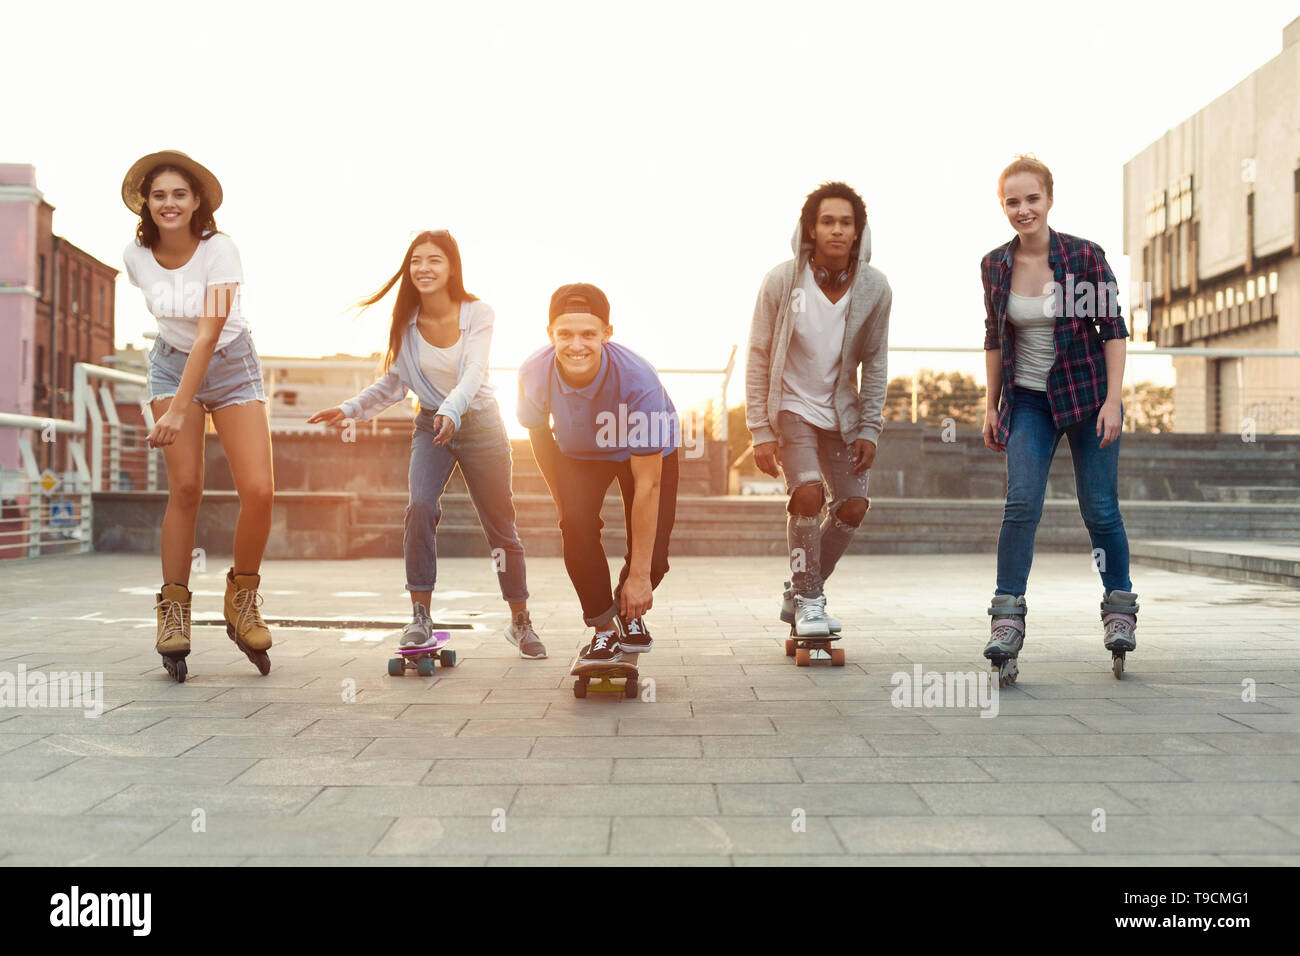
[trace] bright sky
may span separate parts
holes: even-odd
[[[137,156],[163,148],[182,149],[217,173],[226,195],[216,221],[241,249],[246,279],[244,303],[262,354],[366,354],[384,348],[390,312],[381,304],[357,320],[345,309],[396,271],[414,229],[450,227],[462,246],[467,287],[495,307],[494,364],[513,365],[543,343],[548,294],[563,281],[595,281],[610,295],[615,337],[663,367],[721,367],[733,342],[743,349],[760,279],[790,253],[789,240],[804,195],[825,179],[845,179],[866,198],[877,265],[894,287],[891,345],[982,345],[981,255],[1011,237],[996,198],[996,175],[1016,152],[1033,151],[1054,170],[1053,227],[1101,242],[1124,289],[1130,273],[1121,247],[1123,162],[1281,52],[1281,28],[1300,12],[1293,0],[1223,3],[1191,13],[1176,5],[1118,2],[1080,4],[654,3],[354,3],[343,5],[117,2],[47,4],[27,0],[6,5],[0,87],[10,93],[0,161],[33,163],[59,233],[115,267],[135,225],[118,197],[121,178]],[[138,343],[153,321],[123,275],[117,288],[117,341]],[[669,384],[680,406],[715,386]],[[743,399],[743,378],[736,378],[728,399]]]

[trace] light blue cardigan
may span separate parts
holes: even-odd
[[[459,431],[462,417],[469,408],[478,409],[493,401],[495,389],[488,378],[488,362],[494,319],[493,309],[481,300],[460,303],[459,324],[463,345],[458,363],[457,385],[444,397],[424,374],[419,363],[418,308],[405,329],[402,347],[390,371],[356,396],[342,403],[341,408],[347,419],[367,420],[405,398],[408,389],[416,394],[422,409],[437,408],[436,414],[448,417]]]

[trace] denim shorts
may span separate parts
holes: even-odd
[[[265,403],[261,363],[250,334],[246,329],[228,345],[214,352],[194,400],[209,412],[232,405],[256,401]],[[176,349],[158,336],[149,354],[147,381],[148,400],[174,397],[178,390],[189,353]]]
[[[792,494],[800,486],[812,483],[823,483],[829,487],[832,508],[837,509],[840,503],[849,498],[867,498],[869,470],[854,473],[852,462],[853,448],[845,443],[839,433],[814,426],[796,413],[782,409],[778,414],[778,441],[787,494]]]

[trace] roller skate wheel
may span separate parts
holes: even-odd
[[[1125,657],[1121,654],[1113,654],[1112,668],[1113,674],[1116,679],[1122,679],[1125,666]]]
[[[797,648],[796,640],[786,639],[785,644],[785,652],[786,656],[795,656]]]
[[[261,675],[265,676],[271,670],[271,663],[268,654],[264,651],[255,651],[251,658]]]
[[[165,657],[163,661],[165,670],[177,683],[184,683],[187,676],[187,666],[184,658],[167,658]]]
[[[846,662],[846,653],[844,649],[839,648],[831,649],[831,662],[832,666],[841,667],[845,666]]]
[[[811,650],[805,647],[798,647],[795,652],[795,661],[797,666],[802,667],[810,666],[811,660]]]

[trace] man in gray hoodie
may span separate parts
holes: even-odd
[[[871,241],[863,199],[843,182],[827,182],[808,195],[791,244],[796,257],[773,268],[763,280],[751,324],[746,377],[746,410],[757,468],[774,477],[783,469],[789,497],[787,531],[793,577],[783,596],[781,620],[794,625],[796,636],[826,636],[840,630],[839,622],[827,616],[823,586],[868,510],[867,481],[882,427],[887,381],[887,338],[892,294],[884,274],[870,265]],[[823,520],[824,486],[830,486],[830,505]]]

